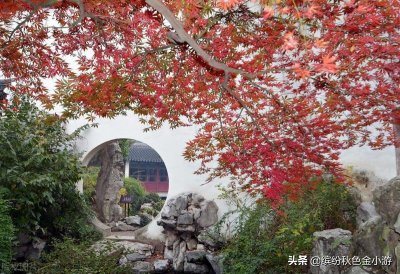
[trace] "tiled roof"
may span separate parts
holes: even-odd
[[[149,162],[162,163],[163,161],[157,152],[149,146],[143,143],[139,142],[135,142],[135,143],[131,145],[129,152],[128,160],[130,161]]]

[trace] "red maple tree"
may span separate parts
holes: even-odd
[[[201,159],[200,173],[208,173],[211,179],[220,176],[233,176],[234,181],[250,192],[261,192],[267,197],[278,201],[286,193],[295,193],[309,185],[311,177],[328,172],[340,178],[342,173],[338,158],[340,150],[365,144],[378,150],[395,142],[392,127],[396,111],[400,105],[399,77],[400,65],[400,2],[396,0],[333,0],[283,0],[250,2],[239,0],[186,0],[182,1],[140,0],[6,0],[0,2],[0,71],[6,77],[15,79],[14,90],[16,94],[32,94],[46,106],[62,104],[67,118],[85,115],[111,116],[134,110],[153,130],[168,121],[172,127],[197,124],[202,126],[196,137],[187,145],[185,157],[190,160]],[[57,78],[57,88],[52,94],[42,85],[45,78]],[[70,68],[67,58],[75,60],[76,68]]]

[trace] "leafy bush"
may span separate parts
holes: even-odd
[[[252,207],[242,208],[239,217],[237,234],[229,243],[223,251],[225,255],[224,266],[225,273],[245,274],[258,273],[307,273],[307,268],[288,266],[288,259],[290,255],[309,255],[312,248],[313,232],[338,227],[351,230],[355,230],[355,205],[350,194],[345,186],[332,182],[322,181],[315,189],[307,191],[296,201],[288,201],[279,208],[273,210],[267,201],[259,201]]]
[[[2,198],[2,192],[0,188],[0,272],[3,271],[7,273],[9,271],[8,267],[10,264],[13,256],[12,251],[14,236],[14,227],[11,218],[9,214],[9,206],[7,201]]]
[[[129,152],[131,145],[136,142],[135,141],[130,139],[123,139],[118,141],[119,146],[120,146],[124,161],[126,161],[128,160]]]
[[[77,242],[71,239],[67,238],[63,242],[55,242],[53,251],[44,255],[41,262],[37,266],[37,273],[40,274],[61,274],[65,273],[84,274],[99,273],[97,274],[108,273],[129,273],[133,270],[129,271],[126,267],[118,266],[118,262],[124,251],[108,253],[107,249],[102,252],[96,252],[94,248],[92,248],[93,242],[89,241],[81,242]]]
[[[124,188],[126,189],[127,193],[133,197],[133,202],[131,205],[131,209],[129,214],[133,215],[137,213],[140,209],[141,205],[144,203],[143,201],[146,194],[147,193],[143,186],[141,182],[131,177],[126,177],[128,178],[124,178]]]
[[[100,169],[99,167],[90,166],[85,168],[82,178],[83,182],[83,192],[85,199],[86,200],[88,204],[92,204],[94,201],[93,202],[93,198],[95,195],[95,191],[98,177]]]
[[[155,216],[159,213],[162,208],[165,202],[160,198],[158,194],[154,193],[147,193],[141,182],[131,177],[127,177],[129,178],[124,178],[124,187],[129,195],[132,195],[133,199],[132,206],[129,213],[130,215],[134,215],[139,214],[140,209],[143,204],[148,203],[152,203],[152,209],[147,209],[142,212],[150,215]]]
[[[0,121],[0,184],[6,189],[5,196],[12,204],[10,212],[15,227],[31,236],[52,236],[61,237],[67,235],[73,237],[85,237],[92,234],[86,220],[91,217],[91,212],[76,189],[76,184],[81,178],[81,169],[77,155],[72,153],[73,146],[72,142],[76,135],[66,135],[62,122],[58,117],[39,110],[30,100],[25,99],[20,102],[17,109],[12,106],[4,111],[4,115]]]

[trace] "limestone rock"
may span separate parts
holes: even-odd
[[[390,256],[393,258],[395,257],[395,247],[397,246],[400,236],[381,219],[374,218],[369,221],[365,223],[362,227],[356,231],[353,238],[355,253],[361,257],[367,256],[371,258],[375,257]],[[393,264],[386,269],[390,272],[389,273],[395,272],[395,264]]]
[[[146,253],[142,254],[134,252],[134,253],[127,254],[125,257],[126,257],[127,261],[132,262],[140,261],[144,260],[152,255],[148,253]]]
[[[165,228],[172,228],[172,229],[176,228],[177,222],[176,220],[172,219],[173,220],[167,219],[162,219],[158,221],[157,220],[157,224],[164,227]]]
[[[170,199],[167,203],[163,210],[161,214],[161,217],[165,219],[170,219],[178,216],[178,212],[176,208],[176,207],[175,203],[174,205],[175,199]]]
[[[164,253],[164,258],[172,261],[172,266],[174,271],[179,272],[185,271],[191,273],[207,273],[211,270],[207,264],[212,264],[206,261],[207,248],[214,250],[220,244],[218,239],[211,238],[207,235],[203,235],[205,229],[215,224],[218,220],[218,207],[214,201],[206,200],[201,195],[194,193],[183,193],[178,196],[167,201],[161,213],[161,219],[156,223],[163,227],[166,237]],[[198,244],[200,242],[205,244]]]
[[[400,212],[400,176],[399,176],[392,179],[387,183],[383,185],[376,188],[373,193],[375,206],[378,212],[383,218],[390,226],[394,224],[397,220],[398,216]]]
[[[203,244],[207,247],[211,248],[215,248],[221,245],[221,243],[218,238],[217,235],[214,235],[208,231],[203,231],[197,236],[198,242],[199,242]]]
[[[152,263],[148,262],[140,261],[138,261],[133,264],[133,273],[147,273],[145,274],[152,272],[154,269],[154,267]]]
[[[174,243],[173,252],[173,269],[176,271],[183,271],[184,267],[184,263],[186,248],[186,243],[183,241],[179,242]]]
[[[136,227],[120,222],[118,222],[115,227],[113,227],[112,226],[111,231],[115,232],[120,231],[134,231],[138,229],[140,227]]]
[[[200,251],[194,250],[196,251],[187,251],[186,254],[186,261],[192,263],[204,263],[205,259],[206,253],[205,251]]]
[[[209,273],[209,269],[207,265],[201,264],[197,264],[186,262],[184,264],[184,271],[185,273],[202,274],[207,274]]]
[[[178,240],[179,240],[179,237],[176,232],[171,231],[167,230],[166,233],[166,237],[165,246],[170,249],[172,249],[174,243]]]
[[[164,257],[166,260],[173,261],[174,255],[173,249],[171,249],[165,248],[164,251]]]
[[[318,256],[320,259],[324,256],[350,256],[351,242],[352,236],[350,231],[345,230],[338,228],[334,229],[315,232],[313,235],[315,238],[314,244],[312,252],[312,256]],[[334,265],[322,265],[318,266],[311,266],[310,271],[313,274],[325,273],[326,274],[337,274],[341,273],[340,266]]]
[[[345,274],[367,274],[372,273],[368,271],[368,272],[361,267],[359,266],[354,266],[352,267],[351,267],[347,270],[346,270]]]
[[[203,196],[195,193],[193,193],[192,196],[192,205],[196,206],[200,206],[200,203],[204,201],[205,200]]]
[[[185,210],[188,206],[188,199],[186,195],[180,195],[182,196],[178,196],[175,200],[175,203],[176,209],[178,212],[182,210]]]
[[[148,256],[151,256],[154,251],[154,247],[151,245],[137,242],[123,241],[115,242],[107,240],[103,240],[96,242],[93,246],[94,250],[98,253],[105,252],[105,253],[110,255],[121,250],[125,250],[128,253],[137,253]]]
[[[215,255],[208,253],[207,255],[206,253],[206,258],[215,273],[216,274],[222,274],[223,272],[223,256],[221,255]]]
[[[15,258],[21,259],[38,260],[41,256],[42,252],[46,245],[46,241],[42,239],[38,238],[33,238],[35,239],[30,238],[27,234],[23,233],[19,233],[17,237],[17,243],[18,243],[15,250]],[[0,270],[1,268],[1,262],[0,264]]]
[[[135,225],[140,226],[141,224],[141,217],[137,215],[133,216],[130,216],[125,219],[125,222],[129,225]]]
[[[197,240],[193,238],[190,239],[186,241],[187,245],[187,249],[189,250],[193,250],[197,249]]]
[[[399,270],[400,266],[400,243],[396,246],[395,251],[396,259],[397,259],[396,263],[398,272],[396,273],[400,272],[400,268]]]
[[[122,256],[119,261],[119,265],[123,266],[127,264],[128,262],[128,258],[127,260],[126,256]]]
[[[102,164],[96,184],[96,205],[100,220],[107,223],[121,219],[122,215],[122,209],[119,205],[119,201],[120,197],[119,192],[123,185],[124,169],[124,163],[121,149],[117,143],[111,143],[104,148],[101,153]]]
[[[197,221],[199,218],[201,214],[201,209],[199,208],[194,207],[190,210],[193,212],[193,217],[196,222],[197,222]]]
[[[380,217],[376,210],[375,206],[370,202],[362,202],[357,208],[357,215],[356,219],[358,227],[362,226],[364,223],[373,218],[375,218]]]
[[[40,259],[41,255],[42,252],[46,245],[46,241],[39,238],[35,238],[32,242],[27,251],[25,255],[25,258],[29,260],[36,260]]]
[[[196,230],[195,226],[193,225],[179,225],[181,226],[177,226],[176,230],[182,232],[195,232]]]
[[[181,214],[178,216],[177,222],[177,225],[189,225],[193,224],[193,213],[187,212],[185,212]]]
[[[400,234],[400,214],[399,214],[397,219],[394,225],[394,228],[397,233]]]
[[[202,205],[201,210],[202,210],[200,216],[197,220],[197,224],[198,223],[200,227],[206,228],[215,224],[218,220],[218,207],[214,201],[207,201]]]
[[[155,261],[154,262],[154,269],[156,273],[163,273],[167,272],[167,271],[169,267],[169,260],[157,260]]]

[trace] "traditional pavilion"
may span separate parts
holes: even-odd
[[[163,161],[157,152],[149,146],[144,143],[140,142],[136,142],[131,145],[129,152],[128,160],[129,166],[129,176],[137,179],[142,182],[147,192],[157,193],[160,197],[166,197],[168,192],[169,184],[168,174],[165,165]]]

